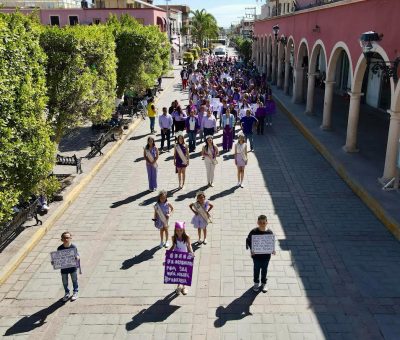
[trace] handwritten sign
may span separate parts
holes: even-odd
[[[53,266],[54,269],[61,269],[75,267],[79,267],[79,264],[76,258],[77,254],[77,252],[76,248],[69,248],[71,249],[66,249],[58,251],[55,251],[50,253]]]
[[[211,106],[216,109],[221,105],[220,98],[212,98],[211,102]]]
[[[194,259],[190,253],[167,250],[165,260],[164,283],[167,284],[182,284],[187,286],[191,286],[192,281],[193,261]]]
[[[275,236],[272,234],[265,234],[263,235],[252,235],[252,246],[251,248],[253,253],[258,254],[270,254],[274,252],[275,250]]]

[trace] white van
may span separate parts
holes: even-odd
[[[226,56],[227,55],[227,51],[225,46],[219,46],[213,49],[215,50],[213,51],[214,55],[221,58]]]

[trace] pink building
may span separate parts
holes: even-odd
[[[374,108],[383,126],[382,134],[388,136],[383,145],[387,148],[382,151],[384,162],[380,171],[383,170],[382,183],[395,177],[400,133],[400,85],[398,81],[399,70],[393,61],[400,61],[400,42],[396,28],[400,11],[400,0],[342,0],[319,6],[261,20],[255,21],[253,51],[253,57],[260,71],[265,73],[270,82],[292,97],[292,101],[298,103],[304,102],[306,114],[315,114],[314,105],[317,95],[323,96],[323,108],[321,116],[321,129],[328,131],[337,127],[332,122],[332,104],[337,95],[349,97],[347,123],[343,149],[347,152],[358,152],[358,130],[360,111],[360,106]],[[367,49],[363,50],[360,39],[361,35],[369,31],[374,31],[378,34],[368,36],[371,40],[364,43]],[[321,83],[323,91],[317,94],[316,84]],[[384,71],[394,71],[394,76]],[[390,68],[385,69],[384,64]]]
[[[161,31],[166,31],[166,11],[162,9],[148,8],[123,8],[119,9],[115,8],[92,8],[88,9],[76,8],[63,9],[39,9],[38,11],[42,25],[57,25],[61,27],[68,25],[74,25],[78,24],[83,25],[105,23],[111,14],[115,14],[119,17],[123,14],[127,14],[132,16],[144,25],[158,25]],[[34,9],[20,9],[20,12],[27,14],[32,12]],[[6,13],[15,11],[15,9],[2,8],[0,11]]]

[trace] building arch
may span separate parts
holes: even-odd
[[[301,65],[303,65],[305,61],[304,58],[305,56],[307,59],[307,67],[308,65],[309,51],[309,46],[307,40],[304,38],[300,40],[299,46],[297,52],[295,66],[298,67],[305,67]],[[301,57],[301,61],[300,59]]]
[[[306,98],[307,91],[308,85],[308,81],[307,77],[309,60],[309,46],[307,40],[304,38],[300,41],[297,53],[294,74],[294,84],[293,97],[292,99],[294,103],[302,103]]]
[[[398,82],[392,98],[391,110],[395,112],[400,112],[400,82]]]
[[[322,40],[319,39],[315,42],[310,55],[309,72],[311,73],[315,73],[316,71],[317,62],[317,58],[319,54],[321,51],[324,53],[325,63],[326,64],[327,64],[327,57],[326,49],[324,44]],[[327,65],[326,65],[326,69],[327,67]]]
[[[352,60],[349,48],[348,47],[344,42],[340,41],[335,44],[332,50],[329,60],[328,64],[326,81],[330,82],[334,82],[335,80],[335,74],[337,63],[342,52],[343,51],[345,52],[350,66],[349,65],[349,70],[351,79],[351,83],[352,83],[353,77],[353,69]]]

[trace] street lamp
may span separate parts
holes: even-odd
[[[179,65],[182,65],[181,58],[181,37],[179,32],[177,33],[179,45],[179,55],[178,59],[179,61]]]
[[[275,38],[276,42],[277,40],[277,39],[279,32],[280,28],[279,25],[274,25],[272,28]]]
[[[363,33],[360,38],[360,45],[361,47],[368,66],[371,65],[371,69],[372,73],[377,74],[379,70],[382,71],[383,76],[393,79],[396,83],[398,79],[398,67],[400,63],[400,57],[398,57],[393,61],[385,61],[383,60],[371,61],[375,53],[375,48],[373,43],[381,40],[383,36],[374,31],[369,31]]]

